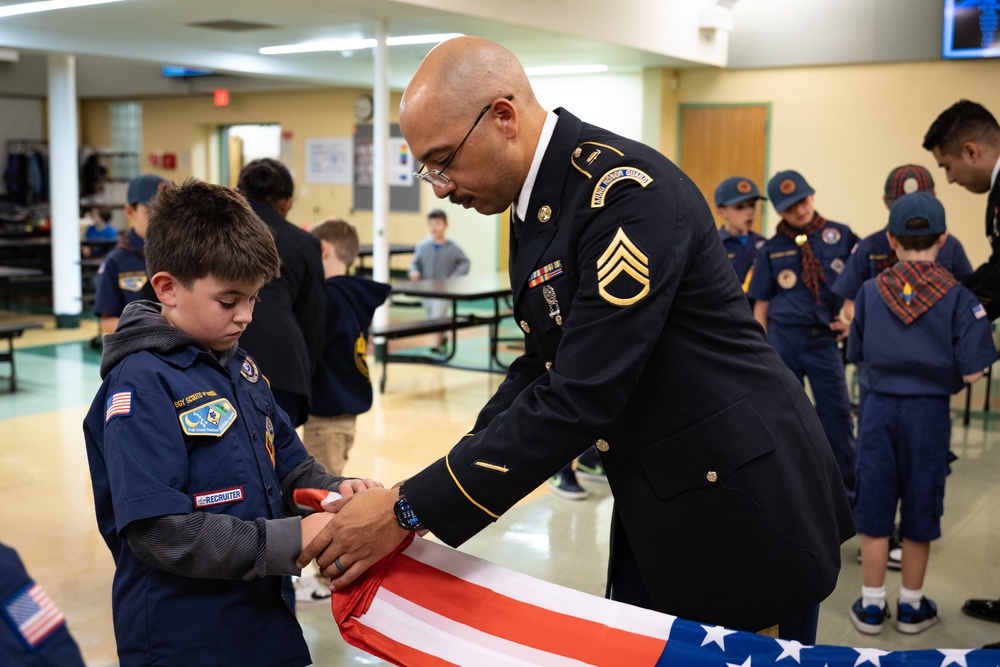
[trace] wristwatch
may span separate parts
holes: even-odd
[[[426,529],[417,516],[415,512],[411,507],[407,499],[402,486],[398,488],[398,498],[394,505],[393,510],[398,525],[405,530],[412,532],[418,532]]]

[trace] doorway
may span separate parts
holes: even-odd
[[[236,186],[242,168],[252,160],[264,158],[280,159],[281,147],[281,129],[279,124],[245,124],[220,127],[220,175],[219,182],[232,187]]]
[[[748,104],[744,105],[680,105],[680,115],[679,166],[699,188],[715,214],[713,195],[716,186],[725,179],[734,176],[743,176],[753,180],[764,194],[768,169],[768,147],[770,104]],[[760,215],[754,220],[754,230],[763,234],[767,226],[768,207],[762,205]],[[716,216],[716,226],[721,226],[722,220]]]

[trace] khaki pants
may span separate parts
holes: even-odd
[[[356,430],[356,415],[345,414],[333,417],[310,415],[304,426],[303,442],[309,454],[315,457],[330,474],[340,476],[347,460],[349,451],[353,444]]]

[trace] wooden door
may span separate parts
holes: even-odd
[[[698,105],[682,105],[679,151],[679,165],[699,188],[714,212],[713,192],[719,183],[732,176],[745,176],[756,183],[762,195],[766,196],[768,123],[770,106],[763,104],[714,106]],[[760,233],[769,210],[766,204],[762,203],[760,211],[754,223],[754,229]],[[717,227],[723,223],[716,215]]]

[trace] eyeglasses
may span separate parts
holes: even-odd
[[[422,165],[420,170],[414,173],[415,177],[435,187],[442,188],[446,187],[451,183],[451,179],[443,173],[452,162],[459,151],[480,121],[493,106],[493,101],[480,111],[470,129],[451,155],[440,169],[424,171],[426,164]],[[514,95],[510,95],[505,97],[508,101],[512,101]]]

